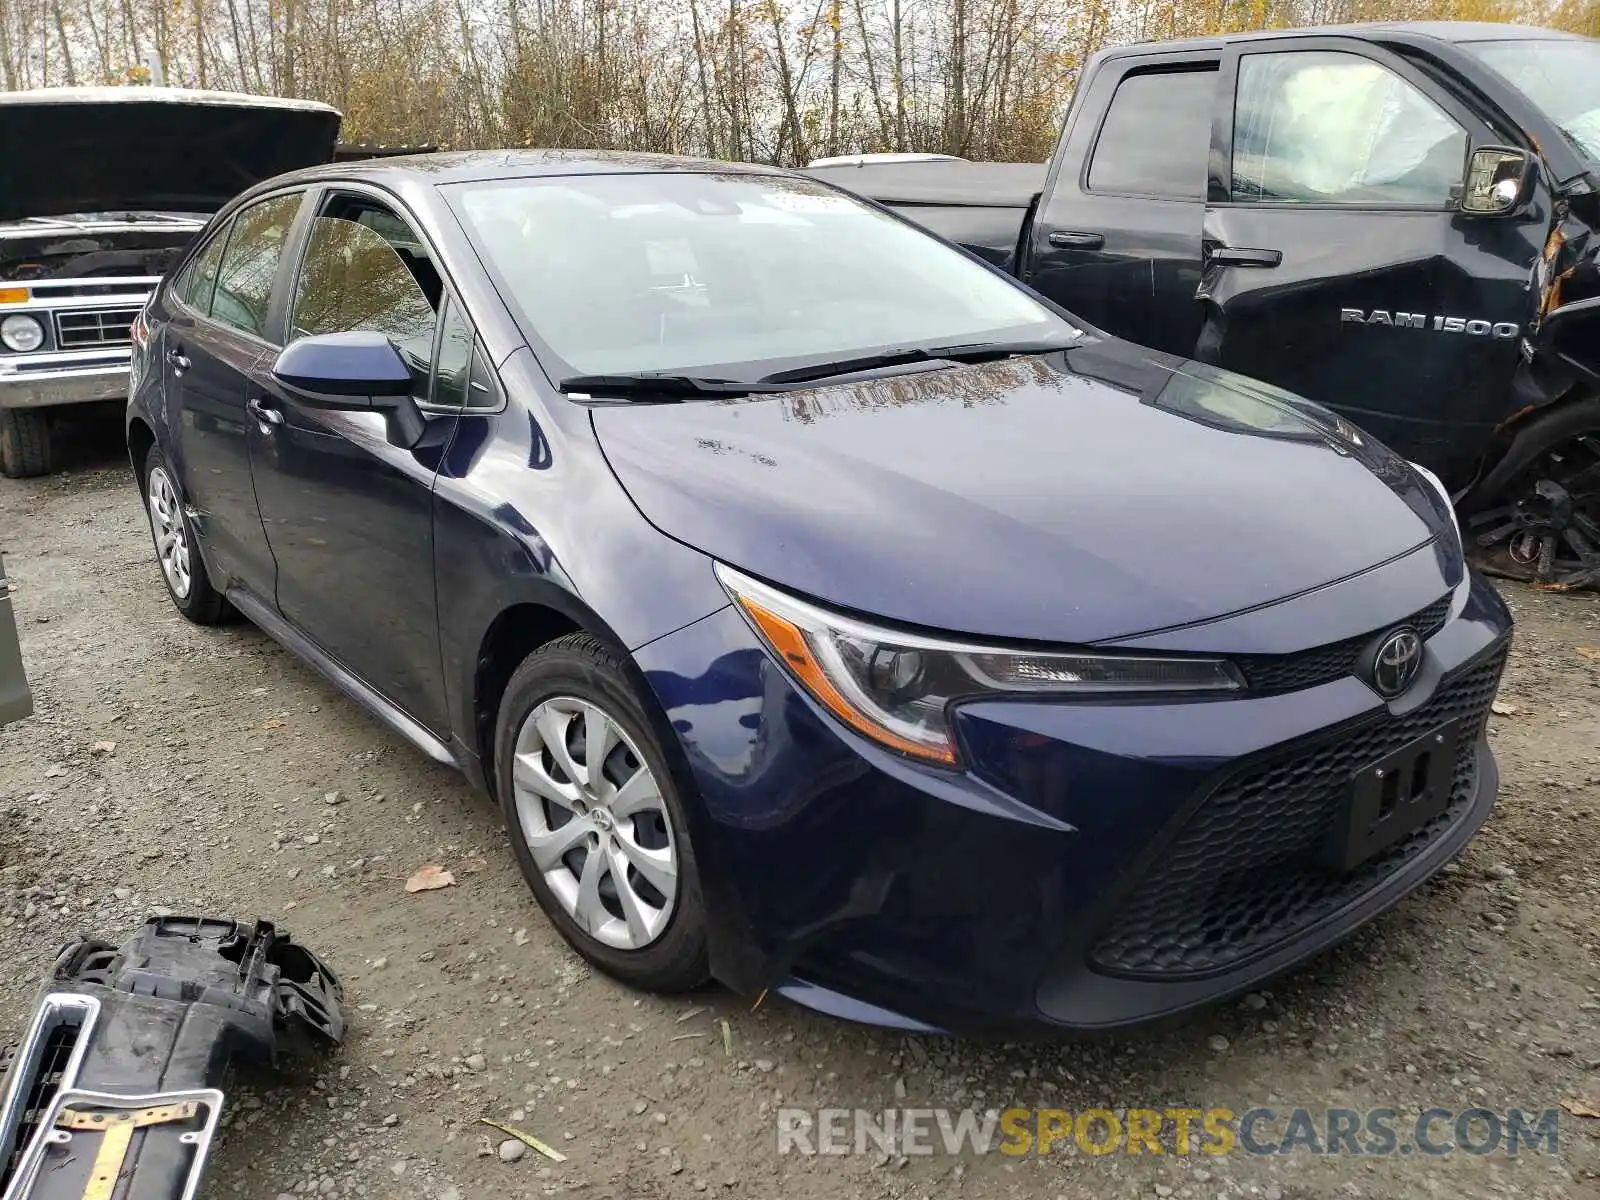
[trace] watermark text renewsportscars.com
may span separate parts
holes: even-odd
[[[840,1108],[781,1108],[776,1111],[778,1154],[924,1156],[998,1153],[1013,1156],[1073,1152],[1091,1155],[1274,1155],[1405,1156],[1554,1154],[1559,1149],[1560,1113],[1557,1109],[1423,1107],[1414,1109],[1276,1106],[1243,1109],[1184,1107],[1067,1110],[1052,1108],[962,1109],[902,1107],[876,1110]]]

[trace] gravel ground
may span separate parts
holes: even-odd
[[[1367,1157],[1053,1153],[1048,1156],[778,1156],[774,1113],[779,1106],[1174,1107],[1395,1107],[1406,1121],[1428,1106],[1600,1110],[1600,601],[1507,588],[1520,633],[1492,733],[1505,779],[1498,812],[1458,863],[1380,923],[1268,990],[1168,1029],[1083,1042],[1010,1044],[918,1038],[846,1026],[775,1001],[759,1008],[717,989],[673,1000],[636,995],[589,971],[544,922],[518,874],[491,804],[375,724],[253,627],[193,628],[166,601],[130,474],[110,442],[88,448],[67,474],[31,482],[0,481],[0,543],[10,569],[39,714],[0,735],[0,1040],[18,1031],[54,951],[78,930],[121,938],[153,907],[267,916],[325,955],[348,981],[349,1043],[306,1079],[240,1079],[206,1187],[209,1197],[358,1196],[456,1200],[487,1195],[633,1197],[1045,1197],[1600,1196],[1600,1121],[1563,1112],[1558,1153]],[[566,1155],[564,1164],[508,1146],[480,1117],[518,1125]],[[446,890],[407,896],[403,881],[427,862],[449,867],[459,882]]]

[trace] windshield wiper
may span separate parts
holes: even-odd
[[[1009,342],[985,342],[929,347],[908,347],[855,358],[812,364],[763,376],[758,382],[764,384],[794,384],[878,369],[924,362],[947,361],[971,363],[1001,359],[1018,355],[1047,353],[1072,347],[1075,339]]]
[[[559,391],[578,398],[603,398],[607,396],[626,398],[649,396],[678,399],[696,396],[736,396],[784,391],[789,389],[771,385],[772,381],[744,382],[734,380],[675,374],[634,373],[630,374],[601,374],[572,376],[559,381]]]

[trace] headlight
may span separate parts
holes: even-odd
[[[21,353],[35,351],[43,344],[45,336],[42,324],[34,317],[21,314],[13,314],[0,321],[0,343],[10,350]]]
[[[1434,489],[1448,515],[1457,540],[1458,548],[1465,550],[1462,533],[1450,494],[1440,478],[1428,469],[1412,461],[1409,465]]]
[[[1221,659],[1026,651],[941,640],[878,627],[813,606],[718,563],[717,575],[765,642],[818,703],[854,729],[891,749],[924,760],[953,766],[957,754],[948,709],[957,700],[1003,695],[1079,695],[1234,691],[1244,686],[1234,667]]]

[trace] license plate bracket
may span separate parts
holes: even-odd
[[[1448,809],[1460,732],[1459,720],[1434,729],[1358,772],[1352,782],[1340,817],[1331,832],[1323,852],[1324,864],[1334,870],[1346,873],[1403,838]]]

